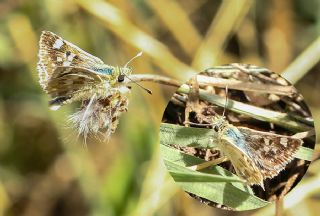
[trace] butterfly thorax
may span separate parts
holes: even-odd
[[[223,148],[223,145],[228,144],[228,145],[233,144],[237,148],[243,151],[247,151],[245,143],[245,138],[241,132],[234,126],[227,121],[224,116],[220,116],[216,115],[213,119],[213,128],[216,133],[221,146],[219,147]]]
[[[262,179],[263,179],[262,175],[259,171],[258,168],[254,162],[249,160],[254,157],[251,151],[246,144],[245,136],[239,131],[237,127],[234,126],[227,121],[224,116],[216,116],[213,120],[214,123],[213,128],[217,135],[218,139],[216,144],[222,155],[226,156],[230,160],[233,165],[238,176],[246,181],[250,184],[259,184],[263,187]]]
[[[113,83],[121,82],[124,80],[120,80],[119,76],[128,76],[131,74],[132,70],[132,69],[127,67],[123,67],[115,66],[117,67],[106,65],[100,65],[92,69],[103,77],[110,77],[110,79],[108,79],[108,82]]]
[[[221,132],[225,130],[225,128],[227,128],[229,124],[226,120],[224,116],[221,116],[217,115],[213,117],[212,122],[213,128],[216,132],[220,134]]]

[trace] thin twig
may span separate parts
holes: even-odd
[[[172,86],[176,87],[180,87],[183,83],[179,81],[172,78],[167,77],[165,76],[149,74],[135,74],[129,76],[131,80],[126,80],[124,81],[128,83],[135,82],[141,82],[145,81],[158,83],[160,84]]]
[[[291,86],[286,86],[271,84],[257,83],[247,82],[236,80],[222,78],[205,76],[203,75],[197,75],[198,79],[199,85],[210,85],[218,87],[223,87],[224,89],[227,85],[229,89],[235,89],[245,91],[250,91],[268,93],[272,94],[285,95],[291,95],[296,93],[295,87]]]

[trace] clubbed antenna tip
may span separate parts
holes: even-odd
[[[142,51],[140,51],[137,55],[130,59],[124,66],[124,68],[128,68],[127,67],[131,61],[132,61],[136,58],[141,56],[142,55]]]
[[[142,56],[143,52],[141,51],[135,56],[138,57]]]

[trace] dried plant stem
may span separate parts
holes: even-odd
[[[299,56],[283,71],[282,76],[292,83],[294,84],[295,83],[301,79],[306,73],[320,61],[320,37],[319,37]]]
[[[216,65],[221,57],[226,43],[231,36],[236,30],[239,26],[242,21],[246,16],[254,2],[255,1],[249,0],[242,0],[238,1],[223,1],[218,11],[207,32],[205,37],[199,47],[195,53],[194,58],[192,64],[193,68],[201,69],[213,66],[211,65]]]
[[[127,83],[137,82],[141,82],[145,81],[158,83],[160,84],[172,86],[176,87],[180,87],[183,83],[179,81],[172,78],[171,78],[164,76],[149,74],[134,74],[136,75],[131,75],[129,76],[130,80],[127,80]]]
[[[233,111],[247,115],[260,120],[271,122],[294,131],[308,131],[312,129],[312,128],[305,124],[291,120],[287,114],[264,109],[257,107],[245,104],[235,101],[229,101],[227,107],[227,108]],[[147,81],[177,87],[179,87],[178,92],[183,93],[189,93],[190,90],[188,86],[177,80],[164,76],[148,74],[136,74],[129,76],[130,80],[126,80],[127,83]],[[213,95],[208,93],[201,89],[200,90],[200,98],[201,98],[217,105],[221,106],[225,106],[225,99],[217,95]]]
[[[232,111],[249,116],[256,119],[273,123],[280,126],[297,132],[306,131],[312,130],[312,127],[301,122],[297,122],[296,120],[292,120],[288,114],[265,109],[258,107],[246,104],[236,101],[229,99],[227,105],[226,103],[226,108]],[[216,105],[223,107],[225,106],[225,98],[214,94],[209,93],[204,90],[200,89],[199,94],[200,98],[209,102]],[[190,91],[190,87],[184,84],[179,88],[177,92],[182,93],[188,94]]]
[[[256,83],[247,82],[236,80],[222,78],[203,76],[205,75],[197,75],[197,80],[200,86],[201,85],[210,85],[218,87],[223,87],[224,89],[227,85],[229,89],[235,89],[245,91],[250,91],[282,95],[291,95],[297,92],[293,86],[284,86],[272,84]]]
[[[151,36],[132,23],[132,21],[120,10],[112,4],[106,1],[100,0],[94,0],[90,1],[90,5],[87,0],[76,0],[75,2],[82,8],[87,12],[102,22],[104,26],[124,41],[142,51],[152,58],[155,63],[156,64],[165,71],[169,71],[174,75],[179,78],[183,78],[188,75],[190,76],[196,72],[189,66],[182,62],[171,53],[166,45],[155,39]]]

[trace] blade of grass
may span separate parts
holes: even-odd
[[[171,53],[167,47],[163,44],[147,34],[137,27],[131,23],[129,19],[122,12],[112,5],[104,1],[100,0],[94,0],[89,2],[84,0],[76,0],[77,4],[85,10],[94,16],[98,19],[101,20],[105,27],[111,31],[124,41],[142,51],[150,56],[158,67],[160,67],[165,72],[170,72],[170,76],[174,75],[177,78],[184,80],[188,77],[196,73],[192,68],[183,63],[174,56]],[[185,73],[180,73],[183,71]]]
[[[175,178],[176,183],[186,191],[214,202],[228,206],[236,210],[240,211],[258,208],[262,207],[270,203],[263,200],[253,195],[252,191],[249,187],[245,187],[242,183],[234,183],[218,182],[223,178],[229,179],[225,181],[234,181],[232,180],[238,177],[218,166],[213,167],[209,169],[206,169],[206,174],[223,175],[220,180],[215,177],[217,176],[212,176],[215,182],[206,182],[198,181],[199,174],[195,174],[195,176],[191,177],[192,173],[198,173],[195,171],[189,171],[186,167],[181,168],[185,163],[190,164],[199,163],[204,160],[183,153],[176,149],[170,148],[164,145],[161,145],[161,151],[169,172],[173,172],[177,178]],[[196,181],[191,181],[190,179],[194,179]]]
[[[300,80],[306,73],[310,71],[310,69],[316,65],[320,60],[320,35],[314,42],[297,57],[282,73],[282,76],[293,84]]]
[[[309,178],[309,179],[302,182],[289,193],[284,197],[284,204],[283,206],[284,210],[291,209],[301,202],[306,202],[306,198],[319,194],[320,188],[320,183],[319,185],[320,179],[320,175],[316,175],[316,176]],[[258,216],[262,215],[266,216],[270,216],[274,215],[274,204],[272,204],[267,207],[262,209],[254,213],[253,216]]]
[[[178,125],[163,123],[161,123],[160,128],[160,138],[161,136],[160,143],[163,144],[176,144],[180,145],[187,147],[196,147],[213,148],[212,143],[211,139],[212,139],[214,135],[213,134],[212,129],[200,128],[190,127],[186,127]]]
[[[196,53],[193,60],[192,65],[195,69],[202,70],[206,68],[211,67],[219,62],[218,60],[221,55],[226,44],[232,33],[234,33],[244,18],[247,14],[253,2],[252,0],[241,0],[239,1],[223,1],[207,33],[202,43]]]
[[[215,140],[216,138],[214,134],[212,129],[202,128],[196,128],[186,127],[178,125],[163,123],[161,123],[160,128],[160,144],[165,145],[178,145],[182,147],[189,147],[206,148],[204,149],[211,148],[215,148]],[[301,146],[295,154],[295,158],[311,161],[313,154],[314,150],[312,149]]]
[[[192,57],[192,56],[198,47],[202,39],[202,38],[198,31],[188,18],[188,15],[178,3],[179,2],[168,0],[159,0],[161,1],[148,0],[147,3],[152,9],[159,17],[172,33],[178,42],[187,54]]]
[[[266,121],[288,129],[296,132],[307,131],[313,130],[313,128],[305,124],[292,119],[288,114],[269,110],[254,106],[242,103],[234,100],[228,99],[228,102],[226,106],[227,109],[262,121]],[[200,98],[209,102],[216,105],[223,107],[225,106],[225,98],[214,94],[211,94],[201,89],[200,88],[199,93]],[[176,92],[188,94],[190,90],[189,85],[183,84]],[[313,122],[310,122],[310,125],[313,125]]]
[[[232,177],[219,175],[215,174],[209,174],[196,171],[194,171],[183,166],[181,166],[168,160],[165,160],[166,167],[167,167],[172,177],[173,177],[176,182],[223,182],[227,183],[236,182],[242,182],[243,184],[243,181],[237,177],[233,176]]]
[[[146,175],[143,180],[142,185],[141,196],[140,194],[138,202],[133,212],[129,215],[133,216],[148,215],[154,215],[157,210],[175,195],[178,190],[178,188],[171,180],[168,174],[167,170],[164,166],[162,160],[160,160],[159,147],[158,144],[158,148],[156,148],[151,161],[148,166],[148,169]]]

